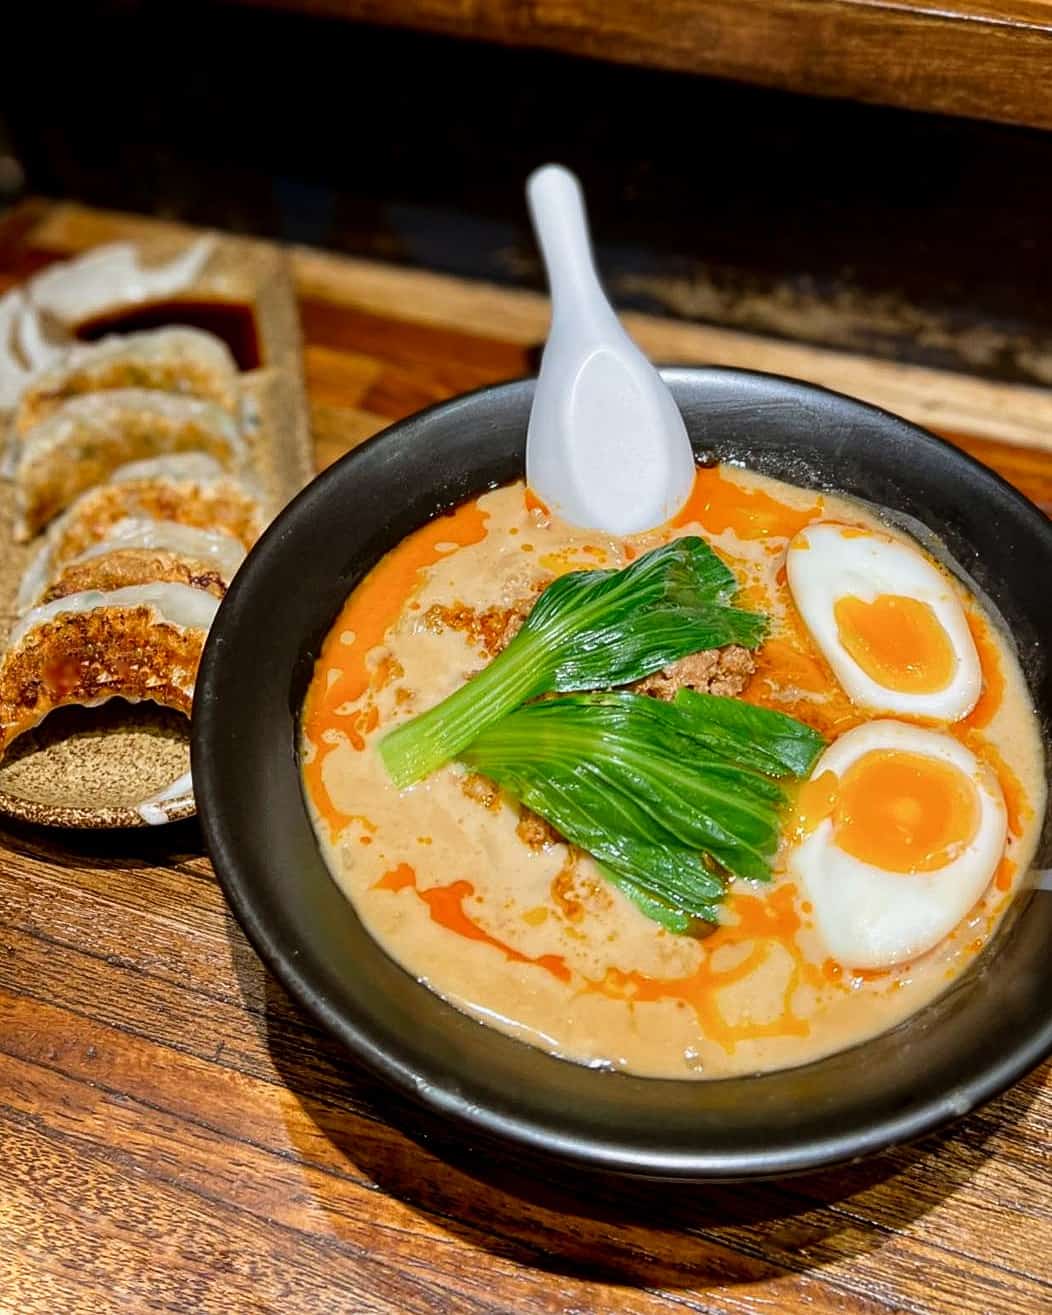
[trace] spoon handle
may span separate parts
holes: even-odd
[[[577,179],[570,171],[559,165],[545,165],[532,173],[527,182],[527,199],[533,225],[546,267],[554,315],[578,314],[593,319],[610,313],[594,264],[582,191]]]

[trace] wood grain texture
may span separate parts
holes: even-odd
[[[548,1176],[446,1136],[444,1130],[359,1072],[266,974],[228,913],[193,824],[117,837],[44,833],[18,826],[0,830],[0,1314],[264,1315],[605,1315],[889,1315],[893,1312],[1031,1315],[1052,1308],[1052,1067],[1047,1066],[951,1131],[856,1167],[783,1183],[680,1190]],[[531,369],[547,309],[540,298],[305,253],[296,253],[318,464],[324,464],[420,403]],[[639,337],[699,360],[717,348],[728,363],[752,365],[792,349],[795,374],[837,381],[849,391],[894,388],[920,412],[960,418],[953,439],[1052,511],[1052,402],[1035,389],[1024,407],[1015,391],[948,376],[875,373],[871,363],[759,340],[637,319]],[[142,230],[138,220],[38,204],[0,224],[0,276],[41,256]],[[983,427],[1012,415],[1013,446]]]
[[[273,7],[393,25],[735,79],[796,91],[1043,127],[1052,126],[1052,7],[1047,0],[736,0],[665,0],[661,5],[634,0],[398,0],[262,0]]]

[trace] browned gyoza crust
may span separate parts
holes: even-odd
[[[87,612],[64,614],[31,630],[0,664],[0,755],[16,737],[36,725],[52,711],[65,706],[94,704],[112,697],[152,701],[189,715],[195,676],[205,637],[203,630],[184,630],[160,620],[149,606],[102,608]]]
[[[213,564],[186,558],[165,549],[128,548],[115,550],[66,567],[54,581],[39,601],[42,605],[56,599],[91,590],[107,592],[126,587],[157,582],[177,583],[203,590],[218,598],[225,596],[226,584],[221,571]]]
[[[69,519],[62,527],[52,553],[52,560],[57,565],[70,561],[104,539],[122,519],[143,517],[173,522],[200,529],[225,531],[238,539],[247,550],[257,539],[264,525],[263,512],[257,500],[233,481],[219,481],[213,484],[180,483],[158,479],[126,482],[100,486],[81,496],[68,513]]]

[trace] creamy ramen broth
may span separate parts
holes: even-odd
[[[875,716],[854,706],[839,687],[792,606],[784,572],[788,539],[804,525],[822,518],[906,537],[854,502],[800,490],[736,468],[699,469],[692,500],[669,527],[625,539],[578,530],[552,517],[520,483],[492,491],[417,531],[385,558],[353,593],[325,643],[307,700],[303,725],[304,786],[328,866],[372,935],[406,970],[453,1004],[489,1025],[567,1059],[659,1078],[713,1078],[797,1065],[878,1034],[923,1006],[969,965],[994,929],[1031,863],[1044,804],[1044,754],[1018,662],[999,633],[961,587],[983,668],[983,694],[973,714],[947,730],[993,767],[1004,791],[1010,828],[1005,856],[984,895],[948,937],[918,960],[884,971],[859,971],[832,958],[787,863],[788,839],[782,841],[771,884],[732,881],[718,928],[705,939],[668,933],[601,877],[590,858],[552,837],[486,782],[452,763],[400,794],[388,778],[377,745],[389,728],[433,706],[485,665],[499,644],[507,609],[530,599],[559,573],[584,568],[618,568],[673,536],[699,533],[720,553],[742,583],[738,604],[768,612],[772,626],[743,697],[806,720],[830,740]]]

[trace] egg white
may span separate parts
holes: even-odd
[[[1002,856],[1006,838],[1006,811],[1000,786],[993,775],[969,750],[949,736],[894,721],[882,720],[868,723],[843,735],[821,757],[813,770],[812,779],[829,770],[841,778],[858,759],[873,750],[893,750],[926,755],[957,768],[975,784],[980,818],[974,838],[955,859],[935,871],[909,874],[888,871],[853,857],[835,844],[832,819],[826,818],[789,855],[789,867],[813,907],[816,928],[834,959],[851,968],[881,969],[912,959],[934,947],[956,927],[987,888]]]
[[[966,716],[977,703],[982,687],[982,674],[977,651],[960,602],[949,579],[918,551],[906,544],[872,532],[843,534],[847,527],[831,523],[821,523],[803,528],[790,543],[786,566],[788,585],[803,621],[846,693],[857,705],[877,712],[905,714],[952,722]],[[852,595],[868,603],[885,594],[905,596],[929,605],[951,644],[955,659],[954,675],[944,689],[926,694],[896,691],[873,680],[848,653],[840,640],[834,609],[838,600]]]

